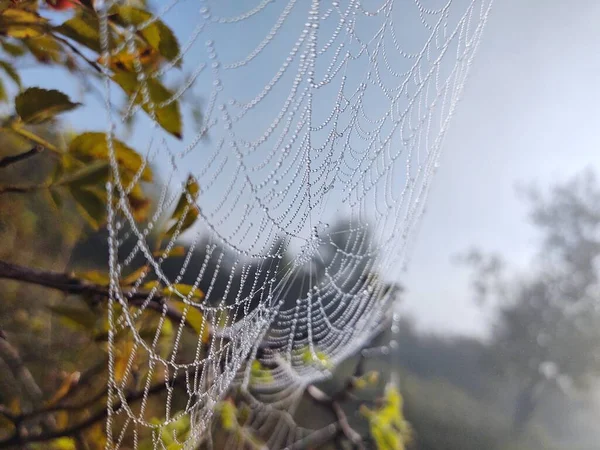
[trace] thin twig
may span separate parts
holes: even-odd
[[[17,430],[12,436],[7,439],[0,441],[0,449],[18,446],[21,448],[26,444],[38,442],[44,442],[63,437],[75,436],[76,435],[106,418],[108,414],[108,409],[101,409],[96,412],[84,420],[61,430],[54,430],[37,434],[21,435]],[[125,399],[127,404],[140,400],[147,396],[151,396],[163,392],[167,387],[165,383],[158,383],[148,389],[134,392],[127,395]],[[173,386],[185,380],[187,374],[183,372],[173,379]],[[120,409],[122,405],[122,401],[117,401],[112,409],[116,411]],[[41,410],[35,412],[35,415],[43,414],[47,411]]]
[[[53,37],[57,40],[61,42],[68,47],[72,51],[85,61],[89,65],[96,71],[100,74],[104,73],[103,72],[100,66],[95,62],[91,60],[82,53],[77,47],[72,44],[66,39],[59,36],[53,33]]]
[[[344,411],[339,402],[326,394],[314,385],[310,385],[306,388],[306,392],[312,400],[318,403],[329,407],[336,418],[340,428],[340,430],[348,440],[354,444],[357,448],[361,450],[365,448],[360,434],[355,430],[351,426]]]
[[[46,188],[48,187],[44,185],[40,185],[20,186],[9,185],[7,186],[0,186],[0,194],[9,193],[22,194],[29,193]]]
[[[0,168],[4,168],[16,163],[24,160],[36,155],[44,150],[44,147],[38,144],[31,149],[23,153],[15,155],[7,156],[1,159],[0,160]]]

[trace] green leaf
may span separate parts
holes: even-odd
[[[39,124],[51,119],[59,114],[74,109],[81,104],[71,102],[67,95],[57,90],[50,90],[34,87],[26,90],[19,94],[15,100],[15,107],[18,114],[25,123],[34,124]]]
[[[5,52],[11,56],[16,57],[22,56],[26,53],[26,49],[24,48],[20,45],[6,41],[7,40],[1,40],[0,43],[4,52]]]
[[[113,10],[115,15],[114,20],[124,26],[132,25],[136,27],[143,26],[139,30],[141,35],[147,43],[161,54],[166,59],[170,61],[174,60],[179,56],[180,50],[179,44],[175,35],[172,30],[159,19],[154,18],[152,14],[145,10],[129,6],[124,5],[122,6],[116,6]],[[142,26],[150,21],[153,21],[147,25]]]
[[[57,32],[89,48],[97,53],[101,53],[102,49],[100,38],[100,32],[99,21],[97,16],[89,14],[81,14],[70,19],[55,28]]]
[[[405,450],[413,439],[413,431],[411,425],[405,420],[403,412],[403,399],[397,387],[390,382],[386,387],[385,394],[382,405],[374,411],[363,405],[360,408],[360,412],[366,417],[369,422],[371,435],[375,443],[378,450]]]
[[[143,97],[141,91],[141,86],[138,81],[136,73],[133,73],[121,70],[117,70],[113,76],[113,81],[117,83],[132,100],[136,104],[140,104],[142,107],[161,127],[174,136],[181,139],[182,135],[182,122],[179,105],[177,101],[173,100],[173,93],[162,84],[156,78],[148,78],[144,83],[148,91],[150,99],[154,104],[154,108],[150,108],[148,104],[143,102]]]
[[[67,305],[55,305],[47,307],[54,314],[60,317],[67,322],[71,324],[82,328],[91,332],[95,326],[97,319],[96,315],[90,309],[82,307]]]
[[[326,354],[320,351],[311,351],[310,347],[306,347],[306,348],[302,353],[302,359],[305,364],[310,365],[315,365],[325,369],[331,369],[333,366],[330,360]]]
[[[77,204],[79,210],[86,221],[94,230],[98,230],[104,221],[106,216],[106,204],[103,194],[93,189],[71,187],[70,191]]]
[[[108,162],[104,161],[97,161],[86,166],[72,173],[68,174],[58,182],[62,185],[68,184],[78,188],[85,186],[98,186],[102,187],[110,177],[110,166]]]
[[[20,87],[21,87],[21,80],[20,76],[13,66],[13,65],[8,62],[0,60],[0,66],[11,79]]]
[[[8,98],[6,90],[4,84],[0,78],[0,102],[5,102]]]
[[[69,145],[69,152],[73,155],[85,161],[91,162],[96,160],[109,161],[109,151],[106,134],[98,132],[85,132],[75,137]],[[134,174],[140,169],[143,163],[143,159],[137,152],[118,140],[113,138],[112,143],[115,153],[115,155],[121,169],[128,171]],[[152,181],[152,172],[149,166],[145,166],[143,170],[141,178],[145,181]]]
[[[253,360],[251,367],[250,380],[253,383],[269,383],[273,382],[273,377],[270,370],[263,366],[261,362],[257,360]]]
[[[221,420],[221,424],[224,430],[228,431],[232,431],[236,429],[239,425],[237,419],[237,409],[233,402],[229,400],[225,400],[220,403],[218,409],[220,413]]]

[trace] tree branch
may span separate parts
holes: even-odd
[[[15,380],[23,387],[32,403],[36,406],[41,401],[43,395],[41,390],[37,384],[31,373],[24,364],[17,349],[8,342],[5,337],[0,337],[0,358],[3,360],[10,370]],[[2,413],[6,416],[5,412]]]
[[[0,261],[0,279],[8,279],[28,283],[61,291],[68,294],[79,295],[87,295],[104,298],[108,298],[110,294],[108,286],[100,285],[81,279],[70,274],[43,270],[22,266],[4,261]],[[146,306],[151,309],[161,313],[166,312],[167,317],[175,321],[181,321],[183,317],[179,311],[167,303],[167,297],[157,292],[150,300]],[[147,301],[150,293],[142,291],[126,290],[124,293],[132,306],[139,306]],[[186,325],[191,326],[186,320]]]
[[[0,160],[0,168],[4,168],[16,163],[24,160],[36,155],[45,149],[40,145],[35,145],[33,148],[26,152],[15,155],[7,156],[1,159]]]
[[[20,448],[27,444],[38,442],[45,442],[63,437],[70,437],[75,436],[90,427],[103,420],[108,416],[108,409],[101,409],[96,412],[86,419],[76,424],[60,430],[56,430],[30,435],[21,435],[17,430],[10,438],[0,441],[0,449],[17,446]],[[134,392],[127,395],[125,399],[127,404],[140,400],[147,396],[152,396],[163,392],[167,387],[165,383],[157,383],[148,389]],[[48,413],[55,410],[46,411],[42,409],[31,413],[26,416],[12,416],[11,420],[14,418],[22,420],[37,415]],[[186,379],[186,372],[183,372],[173,379],[173,387]],[[113,410],[118,410],[124,404],[120,400],[114,404]]]
[[[322,390],[313,385],[309,385],[306,389],[306,392],[311,399],[317,403],[324,405],[330,408],[332,412],[335,416],[340,427],[340,430],[348,440],[354,444],[356,448],[363,450],[365,448],[360,434],[352,428],[343,409],[338,401],[324,393]]]

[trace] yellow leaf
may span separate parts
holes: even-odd
[[[122,279],[122,283],[125,285],[130,285],[135,283],[138,279],[144,275],[149,271],[149,267],[146,265],[140,267]],[[144,288],[148,289],[152,289],[153,286],[150,288],[147,287],[148,282],[144,286]]]
[[[210,341],[210,326],[207,320],[205,320],[204,316],[200,310],[190,305],[188,305],[180,301],[171,302],[171,306],[182,314],[185,318],[186,323],[200,336],[201,336],[202,342],[207,343]]]
[[[250,380],[253,383],[269,383],[273,382],[273,377],[270,370],[263,366],[261,362],[257,360],[253,360],[251,367]]]
[[[320,366],[323,368],[330,369],[332,368],[332,364],[327,355],[320,351],[313,351],[308,347],[303,351],[302,356],[303,362],[308,365],[315,365]]]
[[[56,184],[70,184],[78,187],[96,185],[103,188],[110,175],[110,164],[106,161],[98,161],[87,165],[82,168],[71,173],[67,173],[63,178],[59,180]]]
[[[181,257],[185,256],[186,252],[186,248],[183,246],[174,246],[166,253],[165,257]],[[165,252],[165,250],[159,250],[155,252],[154,251],[153,256],[158,257],[162,257]]]
[[[44,27],[47,23],[47,20],[39,16],[37,13],[23,9],[17,8],[6,8],[0,15],[0,30],[3,34],[19,39],[38,36],[44,33]]]
[[[186,182],[185,189],[182,193],[174,210],[172,214],[171,219],[178,220],[184,214],[187,207],[194,204],[198,197],[200,190],[199,184],[192,175],[189,175]]]
[[[138,48],[134,54],[127,50],[123,50],[115,55],[110,56],[107,62],[102,56],[98,60],[99,64],[107,65],[114,71],[125,71],[135,73],[137,69],[138,62],[145,71],[158,69],[160,60],[160,56],[157,51],[150,47]]]
[[[64,321],[75,326],[87,331],[91,331],[95,326],[98,317],[87,307],[64,305],[54,305],[47,308]]]
[[[168,229],[165,234],[166,236],[171,237],[177,232],[180,234],[187,230],[193,225],[194,225],[198,217],[199,217],[200,211],[196,205],[190,207],[183,219],[179,220]]]
[[[92,270],[93,271],[75,272],[75,277],[84,279],[93,283],[96,284],[108,286],[110,279],[108,275],[100,271]]]
[[[166,296],[167,295],[174,293],[182,297],[190,298],[196,300],[204,298],[204,293],[199,289],[191,285],[183,284],[174,284],[164,289],[163,292]]]
[[[161,21],[146,10],[125,5],[115,6],[111,11],[115,20],[124,26],[131,25],[139,27],[139,32],[146,42],[162,56],[170,61],[175,60],[180,54],[179,44],[175,35],[170,28]]]
[[[102,49],[100,38],[99,21],[96,15],[89,14],[79,14],[55,28],[57,32],[89,48],[97,53],[101,53]]]
[[[109,161],[109,151],[106,133],[94,132],[85,132],[75,137],[69,145],[69,152],[73,155],[83,160],[91,161],[99,159]],[[120,141],[113,138],[112,143],[115,153],[115,155],[121,169],[136,173],[143,165],[143,159],[137,152]],[[146,165],[143,170],[142,175],[142,180],[147,181],[152,181],[152,170]]]
[[[9,63],[5,61],[0,60],[0,66],[9,77],[14,81],[17,86],[21,87],[21,79],[19,74],[12,64]]]
[[[129,341],[123,341],[117,348],[115,361],[114,368],[114,376],[116,381],[119,382],[123,380],[128,374],[127,368],[131,354],[134,350],[134,346],[133,342]],[[134,361],[132,369],[136,366]]]
[[[136,104],[140,104],[143,109],[165,130],[177,138],[181,139],[182,135],[182,120],[178,101],[173,98],[173,93],[168,89],[158,80],[154,78],[149,78],[143,83],[148,92],[150,99],[154,105],[152,107],[144,101],[141,91],[142,87],[139,82],[136,73],[120,70],[116,70],[113,76],[113,81],[115,81],[132,100]]]
[[[65,378],[57,390],[54,394],[51,399],[46,402],[46,407],[54,406],[64,398],[79,381],[81,374],[78,372],[74,372],[65,377]]]
[[[77,450],[77,446],[75,440],[75,439],[67,437],[62,437],[51,441],[51,448],[54,450]]]
[[[133,216],[136,221],[143,221],[147,218],[151,208],[151,202],[145,194],[140,184],[138,183],[130,190],[127,196],[129,204],[132,210]]]

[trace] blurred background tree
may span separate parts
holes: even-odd
[[[494,360],[495,367],[518,380],[521,387],[514,409],[513,425],[519,431],[526,427],[546,389],[589,389],[600,374],[600,326],[598,257],[600,253],[600,188],[593,173],[586,171],[567,183],[556,185],[547,196],[536,189],[526,189],[525,193],[531,206],[531,219],[542,235],[539,251],[530,269],[509,277],[500,257],[473,251],[465,259],[475,267],[474,286],[481,301],[491,301],[497,312],[493,336]]]

